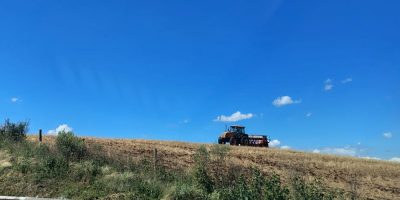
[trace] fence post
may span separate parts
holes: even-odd
[[[154,167],[153,165],[154,171],[155,176],[156,176],[157,170],[157,155],[158,157],[157,153],[157,149],[155,148],[154,148],[153,163]]]
[[[39,142],[42,143],[42,129],[39,129]]]

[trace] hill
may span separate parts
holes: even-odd
[[[385,161],[371,160],[349,157],[326,155],[287,150],[268,148],[244,147],[230,146],[226,159],[226,166],[239,166],[241,170],[248,171],[253,167],[259,168],[263,174],[277,173],[282,179],[283,183],[289,183],[292,177],[299,174],[307,180],[312,180],[317,179],[331,188],[337,188],[342,189],[348,193],[356,193],[360,198],[371,199],[400,199],[400,164]],[[157,149],[157,163],[169,170],[187,170],[194,165],[194,161],[193,156],[202,144],[166,141],[144,140],[112,139],[96,138],[85,137],[85,143],[92,149],[98,145],[103,147],[101,151],[110,158],[115,159],[122,163],[126,162],[146,160],[152,160],[154,156],[154,149]],[[43,143],[54,144],[55,137],[46,136]],[[212,149],[214,145],[206,144],[207,149]],[[30,140],[37,140],[33,136]],[[222,170],[229,169],[223,167]]]

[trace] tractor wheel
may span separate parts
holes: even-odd
[[[242,137],[244,138],[241,138],[241,143],[240,141],[241,145],[246,146],[248,145],[248,139],[246,137]]]
[[[244,141],[244,145],[248,146],[249,145],[249,141],[248,138],[245,138]]]
[[[221,138],[218,139],[218,144],[223,144],[223,142]]]
[[[236,139],[233,137],[231,137],[230,140],[230,145],[236,145]]]

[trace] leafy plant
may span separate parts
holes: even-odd
[[[282,185],[281,181],[280,176],[274,173],[271,174],[271,175],[267,177],[264,189],[265,190],[264,197],[265,195],[265,199],[272,200],[284,200],[289,198],[289,190],[286,186]]]
[[[86,155],[87,151],[84,140],[81,139],[77,137],[72,133],[74,132],[66,132],[62,131],[64,132],[59,132],[56,141],[56,147],[61,154],[68,160],[79,160],[83,158]]]
[[[214,184],[211,178],[208,173],[208,169],[207,168],[209,163],[210,157],[208,152],[205,146],[201,146],[196,153],[194,159],[195,157],[194,176],[194,181],[197,186],[201,189],[210,194],[213,190]]]
[[[178,184],[176,187],[175,191],[174,191],[172,199],[179,200],[188,200],[186,199],[195,200],[203,200],[208,199],[208,197],[206,193],[201,189],[192,185],[186,184]]]
[[[20,122],[14,123],[9,121],[11,120],[7,119],[6,119],[3,125],[0,126],[0,140],[8,140],[12,141],[17,142],[24,140],[26,138],[26,134],[28,130],[29,123],[27,122]]]

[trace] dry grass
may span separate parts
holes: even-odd
[[[361,159],[357,158],[327,155],[308,153],[296,151],[267,148],[245,147],[234,147],[230,149],[228,162],[239,165],[244,167],[257,166],[265,173],[273,171],[281,175],[284,181],[289,180],[291,174],[298,173],[311,178],[319,178],[331,187],[341,188],[349,192],[353,191],[362,197],[368,199],[400,199],[400,164],[383,161]],[[84,138],[89,147],[98,144],[102,145],[104,150],[108,156],[122,161],[146,158],[151,159],[155,147],[157,149],[161,164],[171,169],[186,169],[193,164],[192,156],[201,144],[194,143],[172,142],[166,141],[144,140],[110,139],[92,138]],[[44,137],[44,143],[54,143],[54,137]],[[208,148],[212,145],[206,145]]]
[[[11,158],[9,154],[5,151],[0,151],[0,171],[5,168],[13,166],[12,165],[10,162],[10,158]]]

